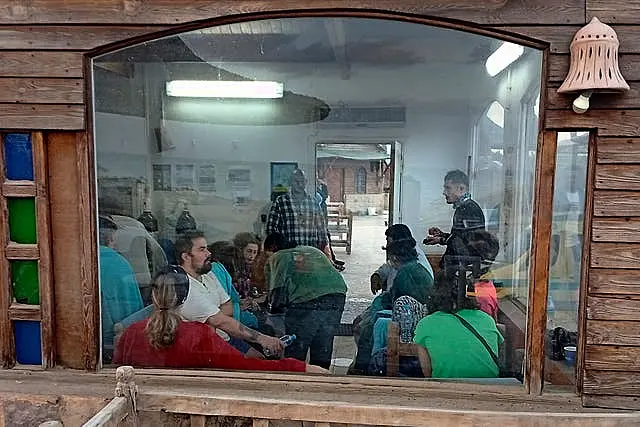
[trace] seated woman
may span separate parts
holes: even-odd
[[[230,298],[233,306],[233,317],[244,325],[254,329],[258,328],[258,321],[255,315],[248,310],[236,286],[234,278],[237,277],[237,267],[239,254],[235,246],[228,242],[224,241],[218,241],[209,245],[208,249],[211,253],[212,263],[211,273],[216,277]]]
[[[356,360],[350,373],[364,373],[368,367],[373,348],[374,325],[382,310],[392,310],[393,306],[397,299],[403,296],[409,296],[423,304],[427,302],[430,289],[434,283],[431,275],[418,261],[418,256],[415,248],[416,242],[412,237],[389,240],[386,248],[388,261],[396,271],[393,286],[374,298],[371,304],[360,317],[356,332],[360,334],[357,338],[358,350]]]
[[[259,253],[260,242],[256,236],[251,233],[245,232],[243,233],[238,233],[233,239],[233,244],[240,256],[238,262],[236,276],[237,274],[236,285],[242,299],[252,295],[253,287],[251,281],[253,264]]]
[[[152,284],[152,292],[153,310],[150,318],[135,323],[126,329],[118,341],[113,359],[114,363],[145,367],[198,368],[208,368],[326,373],[324,369],[293,359],[267,360],[245,358],[241,353],[226,342],[208,325],[198,322],[183,322],[177,309],[186,299],[189,288],[189,282],[186,274],[163,271],[156,276]]]
[[[421,320],[415,330],[414,341],[418,346],[420,364],[425,377],[440,378],[495,378],[499,376],[498,356],[498,347],[504,340],[492,317],[478,308],[475,298],[465,295],[458,298],[458,286],[454,286],[455,279],[452,275],[442,272],[437,275],[435,288],[429,303],[431,314]]]

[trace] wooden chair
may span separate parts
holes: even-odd
[[[344,202],[329,202],[327,205],[328,211],[327,226],[328,230],[331,235],[331,243],[333,247],[346,247],[346,254],[351,254],[352,235],[353,227],[353,216],[351,212],[345,212]]]

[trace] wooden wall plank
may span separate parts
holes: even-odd
[[[638,333],[640,330],[640,322],[620,321],[609,321],[589,320],[587,323],[586,340],[587,344],[601,345],[637,346],[640,350],[640,337]]]
[[[621,165],[609,164],[603,164],[596,167],[595,187],[598,189],[625,190],[640,190],[640,165],[630,164]]]
[[[84,356],[83,329],[81,318],[83,300],[79,261],[85,256],[78,243],[78,238],[81,234],[80,221],[78,217],[79,191],[80,186],[76,163],[77,151],[75,133],[51,133],[46,136],[47,146],[51,219],[51,238],[55,243],[52,247],[52,259],[55,299],[55,333],[57,352],[57,360],[60,365],[70,368],[84,369]]]
[[[619,68],[622,74],[627,81],[628,82],[640,80],[640,55],[636,49],[636,53],[619,54]],[[570,54],[551,54],[549,60],[549,82],[559,83],[563,82],[569,70],[570,58]]]
[[[598,163],[640,163],[640,138],[610,138],[603,137],[598,138],[597,151],[597,159]]]
[[[593,243],[591,251],[591,267],[607,268],[636,269],[640,268],[640,244],[608,243]]]
[[[80,130],[84,129],[85,125],[85,107],[81,105],[45,104],[16,104],[0,103],[0,128],[5,129],[18,129],[22,130],[26,129],[41,130],[49,129]]]
[[[586,345],[585,364],[585,368],[588,370],[592,369],[597,370],[627,371],[636,372],[640,371],[640,347],[611,346],[599,345]]]
[[[640,207],[640,192],[630,191],[618,191],[598,190],[594,192],[594,216],[604,216],[617,217],[622,216],[627,217],[631,217],[639,215],[638,205]]]
[[[79,78],[83,77],[83,54],[79,51],[60,52],[44,51],[0,51],[0,76],[9,77],[58,77]]]
[[[0,103],[11,103],[15,102],[20,103],[47,104],[82,104],[84,101],[84,80],[76,78],[25,78],[21,77],[11,78],[4,78],[0,77]]]
[[[587,21],[594,17],[598,17],[602,22],[613,23],[640,24],[640,2],[637,0],[586,0],[587,12]]]
[[[640,82],[634,81],[630,81],[630,90],[622,93],[596,93],[590,99],[590,110],[631,108],[640,108]],[[575,94],[559,94],[557,91],[559,84],[552,83],[547,89],[547,109],[565,109],[570,110],[573,100],[578,96]]]
[[[640,321],[640,300],[594,297],[589,296],[587,300],[587,318],[591,320],[633,321]]]
[[[587,370],[585,373],[584,392],[588,394],[617,395],[640,396],[640,372],[617,372],[605,371]]]
[[[618,396],[602,395],[586,394],[582,396],[582,402],[585,407],[613,408],[617,409],[640,410],[640,397],[636,396]]]
[[[433,16],[441,16],[481,23],[584,24],[585,4],[583,0],[567,0],[563,2],[552,2],[545,0],[530,0],[526,2],[515,0],[486,0],[480,3],[473,0],[457,0],[422,2],[417,1],[377,0],[362,0],[346,4],[344,0],[308,0],[301,2],[294,0],[254,0],[239,2],[235,0],[221,0],[214,2],[207,0],[190,0],[189,7],[184,7],[181,3],[164,0],[129,1],[115,0],[103,0],[99,2],[81,1],[70,2],[61,0],[31,0],[26,4],[0,9],[0,24],[63,23],[110,23],[114,22],[136,24],[178,24],[226,15],[261,12],[270,10],[343,8],[351,6],[363,9],[372,9],[396,11]]]
[[[530,265],[530,283],[535,284],[529,287],[529,294],[526,349],[525,370],[525,387],[531,394],[541,394],[544,380],[544,353],[545,331],[547,320],[547,307],[551,236],[552,226],[552,213],[557,145],[557,132],[544,131],[539,135],[536,162],[535,198],[532,229],[532,241]]]
[[[111,43],[116,42],[166,29],[166,27],[140,26],[123,27],[119,26],[0,26],[0,40],[2,40],[2,50],[88,50]]]
[[[547,129],[560,129],[564,128],[583,129],[591,129],[598,128],[598,136],[635,136],[640,135],[640,110],[611,110],[590,110],[583,114],[576,114],[572,111],[568,110],[550,110],[546,111],[545,125]]]
[[[618,269],[603,269],[595,268],[590,270],[589,293],[601,294],[628,295],[640,295],[640,270]]]
[[[640,243],[640,218],[597,218],[592,224],[593,240],[597,242],[615,242]]]

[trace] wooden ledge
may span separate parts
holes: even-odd
[[[39,259],[39,250],[37,244],[22,244],[11,242],[7,246],[6,257],[10,260],[35,260]]]
[[[36,184],[32,181],[5,181],[2,186],[2,192],[5,197],[36,197]]]
[[[41,312],[40,305],[33,305],[21,304],[13,303],[9,308],[9,316],[11,320],[32,321],[41,321]]]

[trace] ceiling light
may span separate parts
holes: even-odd
[[[503,106],[497,101],[493,101],[487,111],[486,115],[493,123],[501,128],[504,128],[504,117],[505,111]]]
[[[501,46],[494,52],[490,55],[485,64],[487,72],[492,77],[498,74],[525,53],[523,46],[508,42],[503,42]]]
[[[268,81],[223,81],[213,80],[209,81],[205,80],[174,80],[166,82],[166,91],[168,96],[179,97],[220,98],[240,98],[269,99],[282,98],[284,90],[283,83]]]

